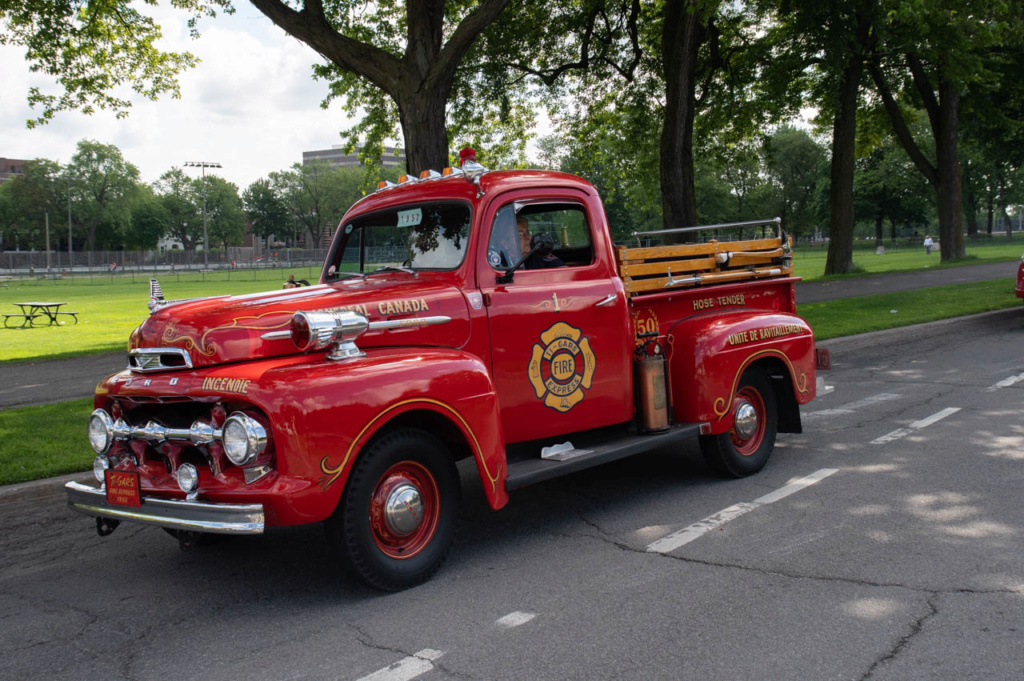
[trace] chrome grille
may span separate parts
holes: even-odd
[[[187,351],[181,348],[143,348],[131,350],[128,355],[128,369],[139,372],[171,371],[176,370],[189,369],[193,367],[190,356]]]

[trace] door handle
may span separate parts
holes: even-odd
[[[606,306],[614,302],[617,298],[617,294],[609,294],[606,298],[596,303],[595,302],[595,306]]]

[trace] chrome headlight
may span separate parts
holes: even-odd
[[[113,442],[113,437],[114,423],[110,415],[102,409],[95,409],[90,418],[88,424],[88,436],[90,444],[97,454],[105,454],[110,448]]]
[[[226,456],[232,463],[238,466],[243,466],[252,462],[265,450],[267,443],[267,433],[263,426],[256,420],[244,414],[239,413],[231,416],[224,423],[222,433],[222,442]]]

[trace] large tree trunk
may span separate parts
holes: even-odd
[[[284,31],[307,44],[336,66],[364,78],[389,96],[398,108],[405,142],[408,169],[412,172],[442,168],[448,161],[447,136],[445,121],[446,105],[458,67],[475,40],[499,15],[510,0],[483,0],[464,17],[445,43],[443,35],[445,0],[406,0],[406,49],[401,59],[383,49],[339,32],[332,27],[325,14],[322,0],[305,0],[302,11],[297,11],[281,0],[250,0],[254,6]]]
[[[662,38],[663,66],[666,84],[666,103],[660,150],[660,176],[662,199],[663,226],[667,229],[696,225],[696,206],[692,142],[696,103],[696,71],[698,49],[708,33],[698,14],[695,0],[670,0],[666,4]]]
[[[448,163],[449,156],[447,147],[446,118],[446,102],[453,83],[448,82],[445,87],[437,86],[427,92],[415,91],[407,95],[401,95],[397,98],[400,121],[404,136],[407,172],[413,176],[424,170],[431,169],[441,171]]]
[[[858,52],[851,54],[841,77],[838,106],[834,118],[831,169],[830,203],[831,207],[830,224],[830,237],[825,269],[825,275],[849,273],[853,268],[852,255],[855,220],[853,197],[855,162],[856,116],[860,80],[863,68],[863,56]],[[881,222],[879,217],[877,238],[881,241]]]
[[[957,141],[960,94],[955,85],[941,76],[941,65],[938,83],[938,97],[920,61],[913,55],[906,55],[914,83],[928,115],[936,150],[936,165],[931,165],[913,138],[898,106],[888,87],[876,57],[871,66],[871,72],[893,126],[895,135],[914,163],[936,191],[941,261],[964,257],[963,212],[962,186],[957,156]]]
[[[940,235],[940,250],[942,263],[951,259],[962,258],[966,255],[963,228],[963,211],[962,188],[957,152],[958,120],[960,93],[953,84],[945,80],[939,80],[938,124],[934,129],[936,147],[938,183],[936,187],[937,193],[937,207]]]

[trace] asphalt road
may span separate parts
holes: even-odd
[[[641,456],[519,491],[501,512],[488,510],[474,473],[463,469],[462,528],[450,560],[433,581],[405,593],[383,595],[364,589],[336,568],[317,527],[277,529],[255,538],[231,538],[183,553],[160,529],[124,526],[108,538],[97,537],[91,520],[65,509],[59,480],[0,489],[0,677],[62,679],[425,679],[957,679],[1024,679],[1024,519],[1019,502],[1024,473],[1024,313],[1010,311],[829,342],[834,368],[826,378],[836,388],[804,409],[804,434],[781,436],[771,463],[758,476],[729,482],[712,476],[693,447]]]

